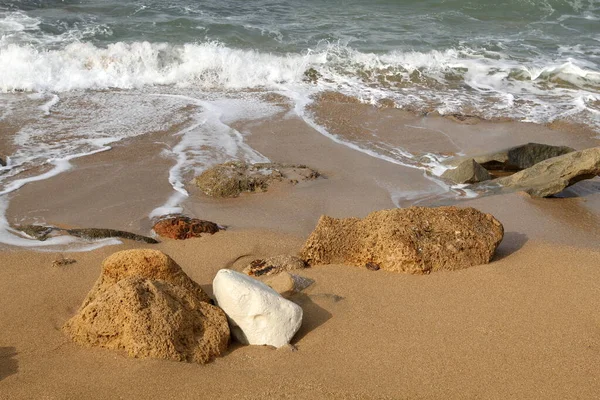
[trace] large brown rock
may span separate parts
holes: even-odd
[[[286,181],[293,184],[303,181],[315,179],[321,175],[318,172],[303,165],[296,165],[272,163],[262,163],[250,164],[243,162],[236,161],[217,165],[205,171],[195,179],[196,185],[207,195],[215,197],[236,197],[245,192],[249,192],[266,191],[272,183]]]
[[[197,283],[191,280],[171,258],[156,250],[127,250],[113,254],[104,261],[101,275],[75,316],[64,325],[63,330],[73,341],[85,346],[124,350],[132,357],[164,359],[205,363],[224,353],[229,342],[230,333],[226,315],[221,309],[209,303],[209,299]]]
[[[497,185],[513,190],[524,191],[534,197],[546,197],[560,192],[567,187],[579,181],[592,178],[600,174],[600,147],[597,147],[575,152],[572,152],[540,162],[531,167],[507,177],[496,179],[488,183],[487,187]]]
[[[306,242],[301,252],[301,256],[309,265],[338,263],[364,267],[368,264],[379,266],[382,270],[420,274],[441,270],[454,270],[490,262],[503,236],[503,225],[492,216],[471,208],[443,207],[434,208],[412,207],[405,209],[396,209],[373,212],[363,219],[355,218],[338,219],[325,216],[321,217],[317,226]]]
[[[196,237],[200,237],[204,233],[213,234],[219,231],[220,227],[215,223],[208,221],[188,217],[180,215],[174,215],[159,219],[154,225],[153,229],[159,236],[173,239],[182,240]]]

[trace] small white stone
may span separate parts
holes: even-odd
[[[296,304],[283,298],[274,290],[263,283],[243,274],[227,269],[221,269],[217,274],[213,282],[213,292],[219,307],[223,309],[230,321],[231,331],[235,338],[242,343],[256,345],[271,345],[279,348],[289,343],[292,338],[301,326],[303,313],[302,308]]]

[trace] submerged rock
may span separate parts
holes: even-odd
[[[496,179],[485,184],[485,188],[489,189],[494,186],[504,187],[516,191],[524,191],[534,197],[546,197],[559,193],[567,187],[582,180],[592,178],[600,174],[600,147],[596,147],[580,151],[567,153],[561,156],[554,157],[538,163],[529,168],[516,173],[510,176]]]
[[[195,179],[196,185],[207,195],[215,197],[236,197],[245,192],[249,192],[266,191],[271,184],[275,182],[287,181],[288,183],[295,184],[301,181],[313,180],[321,176],[318,172],[304,165],[298,165],[271,163],[263,163],[251,164],[236,161],[217,165],[205,171]]]
[[[158,241],[152,238],[124,231],[110,229],[98,228],[68,229],[59,228],[59,227],[39,225],[32,224],[32,225],[17,226],[16,229],[37,240],[44,241],[49,238],[52,233],[55,232],[61,233],[90,240],[95,240],[107,238],[119,238],[133,240],[153,244],[159,243]]]
[[[126,239],[153,244],[160,243],[155,239],[129,232],[111,229],[99,228],[68,229],[61,229],[57,228],[54,230],[64,231],[70,235],[86,239],[93,240],[108,238],[119,238]]]
[[[16,226],[15,228],[30,237],[41,241],[45,241],[53,231],[58,230],[56,227],[39,225],[31,224],[32,225]]]
[[[322,79],[322,74],[320,73],[315,69],[311,67],[304,72],[303,77],[303,81],[306,82],[316,84],[321,77]]]
[[[222,269],[217,274],[213,282],[213,291],[218,304],[226,313],[231,324],[231,333],[240,343],[255,345],[271,345],[278,348],[287,345],[301,326],[303,313],[302,308],[294,303],[285,299],[267,285],[243,274],[230,270]]]
[[[441,270],[454,270],[487,263],[491,260],[497,247],[503,238],[503,225],[492,216],[471,208],[443,207],[434,208],[420,207],[412,207],[405,209],[396,209],[373,212],[363,219],[355,218],[338,219],[325,216],[320,218],[317,226],[304,245],[300,255],[310,265],[339,263],[368,268],[370,263],[384,270],[420,274]]]
[[[491,176],[489,172],[479,164],[472,159],[469,159],[459,164],[456,168],[447,170],[441,175],[442,178],[458,184],[463,184],[468,183],[470,184],[485,181],[491,179]]]
[[[181,215],[171,215],[161,219],[154,224],[153,229],[159,236],[174,239],[182,240],[200,236],[204,233],[214,234],[220,230],[220,226],[215,223],[208,221],[188,217]]]
[[[157,250],[128,250],[114,254],[104,261],[101,276],[84,301],[77,314],[64,325],[63,330],[73,341],[85,346],[124,350],[132,357],[155,358],[203,363],[223,354],[227,350],[230,334],[226,316],[223,311],[209,303],[209,299],[197,283],[191,280],[171,258]]]
[[[306,263],[301,259],[297,257],[289,255],[279,255],[263,259],[257,259],[251,262],[243,271],[246,274],[252,276],[264,276],[275,275],[285,271],[297,270],[306,268]]]

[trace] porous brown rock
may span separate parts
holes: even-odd
[[[339,263],[362,267],[372,264],[379,266],[382,270],[420,274],[441,270],[454,270],[487,263],[491,260],[497,247],[503,238],[503,225],[490,214],[485,214],[473,208],[441,207],[434,208],[420,207],[374,211],[363,219],[357,218],[348,218],[338,219],[326,216],[320,218],[317,226],[306,242],[301,252],[301,257],[310,265]]]
[[[452,182],[459,184],[469,183],[470,184],[485,181],[491,179],[490,173],[484,168],[472,159],[470,159],[461,163],[455,168],[446,170],[441,176],[443,178]]]
[[[488,188],[495,185],[517,191],[524,191],[534,197],[546,197],[559,193],[567,187],[584,179],[590,179],[600,174],[600,147],[595,147],[576,152],[572,152],[545,160],[536,164],[531,167],[504,178],[495,179],[487,184]]]
[[[214,234],[220,230],[219,226],[215,223],[195,218],[191,218],[181,215],[171,215],[160,219],[154,224],[153,229],[159,236],[178,240],[182,240],[196,237],[200,237],[202,233]]]
[[[64,326],[62,331],[74,341],[84,346],[126,350],[129,356],[143,358],[157,358],[204,363],[224,353],[229,342],[230,333],[226,315],[220,308],[210,304],[210,299],[197,283],[190,279],[172,259],[160,251],[144,249],[117,252],[106,259],[103,263],[101,275],[76,314]]]
[[[286,181],[291,184],[295,184],[301,181],[313,180],[321,176],[318,172],[304,165],[299,165],[272,163],[260,163],[252,164],[236,161],[217,165],[205,171],[195,179],[195,184],[199,187],[201,191],[207,195],[215,197],[236,197],[245,192],[249,192],[266,191],[272,183]]]
[[[289,255],[277,255],[279,256],[274,256],[264,259],[257,259],[252,261],[242,272],[253,277],[275,275],[285,271],[291,271],[306,268],[306,263],[298,257]]]

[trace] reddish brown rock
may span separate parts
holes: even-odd
[[[101,347],[118,350],[125,350],[129,356],[143,358],[154,358],[205,363],[224,353],[229,343],[230,333],[226,315],[221,309],[209,303],[209,299],[197,283],[191,280],[172,259],[157,250],[128,250],[113,254],[104,261],[101,275],[75,316],[64,325],[63,331],[75,342],[88,347]]]
[[[503,236],[503,225],[491,215],[482,213],[472,208],[442,207],[435,208],[413,207],[405,209],[396,209],[373,212],[363,219],[355,218],[338,219],[325,216],[321,217],[317,226],[306,242],[301,252],[301,257],[310,265],[339,263],[363,267],[370,264],[376,265],[383,270],[419,274],[440,270],[454,270],[490,262]]]
[[[173,216],[168,216],[159,220],[153,227],[153,229],[159,236],[174,239],[181,240],[196,237],[200,237],[202,233],[214,234],[220,230],[219,225],[212,222],[184,216],[177,215]]]

